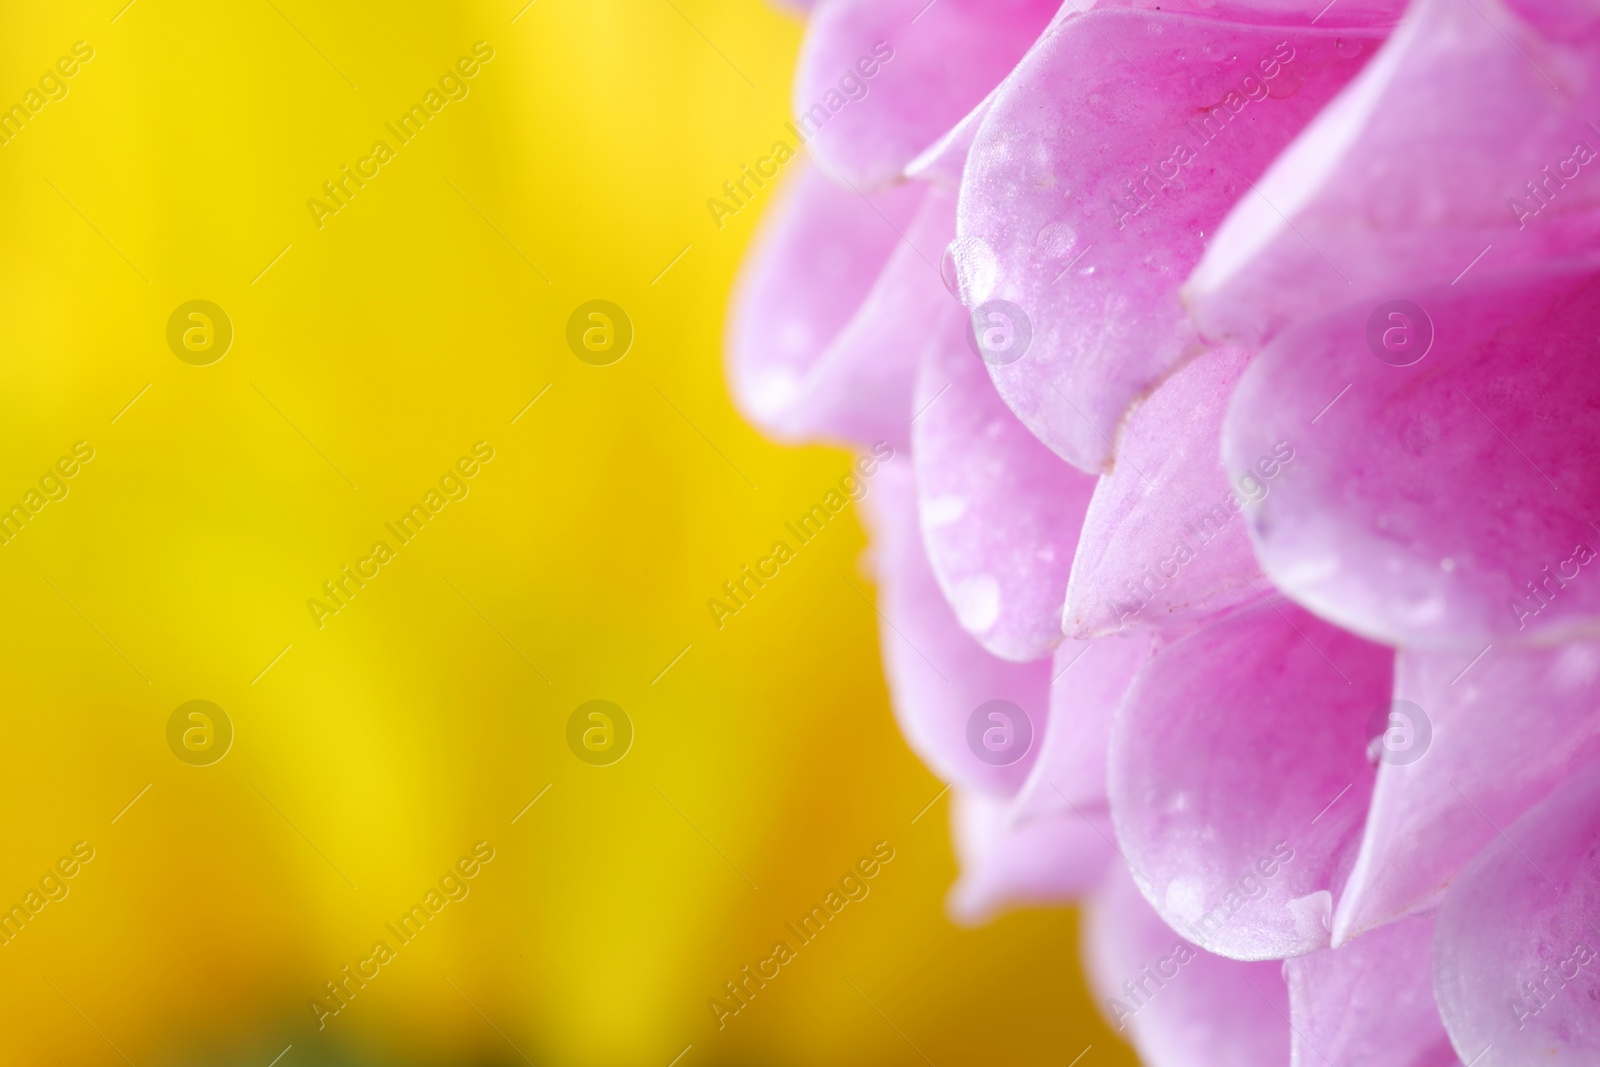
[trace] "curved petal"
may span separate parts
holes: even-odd
[[[906,460],[898,458],[879,469],[862,507],[870,526],[878,582],[883,654],[896,718],[911,747],[939,777],[962,788],[1004,797],[1013,796],[1026,778],[1037,755],[1049,699],[1050,661],[1016,664],[993,657],[962,629],[935,581],[917,525],[915,490]],[[989,701],[1008,701],[1027,723],[1014,723],[1007,747],[993,752],[970,740],[972,719]]]
[[[1022,63],[998,93],[971,149],[961,190],[954,263],[964,302],[979,310],[994,301],[1007,301],[1031,324],[1032,344],[1021,358],[990,370],[1006,401],[1044,442],[1069,462],[1097,472],[1110,466],[1124,412],[1201,347],[1177,295],[1179,286],[1200,258],[1206,237],[1272,157],[1362,65],[1348,33],[1272,28],[1158,11],[1105,8],[1062,22]]]
[[[1289,1001],[1278,962],[1241,962],[1209,953],[1176,935],[1144,900],[1124,867],[1117,864],[1103,886],[1084,908],[1083,947],[1086,968],[1100,1008],[1112,1025],[1129,1038],[1149,1067],[1282,1067],[1290,1056]]]
[[[1477,1067],[1511,1067],[1528,1063],[1572,1064],[1600,1062],[1600,863],[1600,765],[1591,764],[1570,776],[1560,789],[1510,827],[1465,870],[1443,902],[1437,918],[1433,951],[1434,990],[1443,1021],[1461,1058]]]
[[[1497,837],[1495,827],[1507,826],[1545,796],[1576,767],[1600,754],[1600,642],[1575,642],[1547,650],[1515,651],[1492,647],[1479,662],[1468,664],[1463,657],[1402,650],[1397,657],[1395,695],[1420,709],[1427,725],[1415,724],[1402,740],[1425,745],[1416,761],[1385,761],[1380,768],[1360,853],[1334,913],[1335,945],[1397,918],[1432,906],[1465,865]]]
[[[1433,998],[1430,955],[1434,926],[1432,919],[1418,918],[1391,925],[1342,948],[1325,950],[1285,961],[1283,969],[1288,988],[1293,1038],[1292,1067],[1460,1067]]]
[[[959,189],[966,160],[978,131],[1000,89],[997,87],[946,133],[906,165],[905,178],[929,181],[953,190]]]
[[[866,198],[808,168],[797,174],[763,223],[734,293],[727,334],[727,367],[732,393],[744,416],[774,437],[793,442],[821,439],[867,446],[882,438],[903,449],[907,445],[911,392],[918,355],[929,334],[925,324],[954,301],[934,268],[954,226],[951,194],[911,185]]]
[[[1050,22],[1060,0],[898,0],[821,0],[813,11],[801,51],[793,98],[796,128],[824,170],[860,187],[879,187],[899,178],[908,163],[972,110],[1001,81]]]
[[[1544,35],[1497,0],[1418,0],[1393,36],[1355,82],[1302,133],[1259,182],[1260,195],[1242,198],[1223,223],[1184,292],[1207,337],[1258,343],[1296,322],[1345,303],[1353,292],[1373,291],[1383,300],[1411,296],[1417,285],[1448,282],[1469,270],[1500,270],[1584,252],[1600,237],[1600,180],[1594,174],[1600,134],[1590,122],[1600,119],[1600,38],[1588,3],[1584,35]],[[1517,7],[1545,12],[1556,30],[1574,23],[1559,14],[1570,6],[1521,1]]]
[[[1151,640],[1145,635],[1115,635],[1100,640],[1063,642],[1055,654],[1050,694],[1049,718],[1037,762],[1013,805],[1011,818],[1019,822],[1047,816],[1094,813],[1104,810],[1108,802],[1106,783],[1108,754],[1114,718],[1135,676],[1152,654]]]
[[[1592,264],[1531,270],[1417,291],[1390,332],[1422,348],[1429,333],[1435,337],[1419,363],[1391,367],[1368,348],[1367,330],[1383,331],[1386,304],[1351,305],[1284,334],[1261,354],[1242,378],[1230,407],[1223,452],[1230,469],[1238,469],[1282,440],[1293,446],[1296,458],[1269,497],[1247,509],[1264,569],[1285,593],[1341,625],[1390,644],[1476,653],[1488,641],[1552,641],[1595,630],[1600,610],[1600,568],[1592,565],[1600,538],[1589,517],[1600,516],[1600,378],[1593,373],[1595,336],[1600,335],[1600,273]]]
[[[1365,756],[1365,723],[1390,697],[1393,653],[1321,621],[1291,604],[1268,603],[1233,614],[1164,649],[1140,672],[1119,713],[1112,735],[1109,779],[1111,808],[1123,853],[1151,904],[1176,929],[1213,952],[1241,959],[1283,958],[1328,946],[1332,893],[1348,873],[1375,775]]]
[[[969,345],[967,317],[956,307],[943,318],[936,340],[925,351],[918,376],[911,432],[922,532],[936,576],[963,627],[990,652],[1005,659],[1024,661],[1047,656],[1062,639],[1061,619],[1069,572],[1096,479],[1061,461],[1018,421],[1000,398],[979,357]]]
[[[1248,359],[1244,349],[1228,348],[1211,351],[1185,366],[1132,413],[1114,471],[1100,479],[1088,509],[1068,585],[1063,630],[1073,637],[1091,637],[1141,625],[1163,627],[1191,623],[1256,598],[1255,589],[1265,587],[1244,520],[1236,518],[1243,501],[1268,495],[1282,467],[1282,456],[1264,455],[1232,484],[1221,463],[1220,447],[1227,400]]]
[[[1099,885],[1115,857],[1109,823],[1103,816],[1094,821],[1072,814],[1017,824],[1007,818],[1007,803],[979,794],[956,790],[952,799],[952,833],[961,873],[947,900],[947,908],[954,920],[965,925],[978,925],[1010,907],[1066,903]]]

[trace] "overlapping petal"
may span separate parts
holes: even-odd
[[[1093,820],[1070,813],[1018,823],[1009,818],[1007,802],[983,795],[960,790],[953,792],[951,820],[955,849],[961,873],[946,902],[953,919],[966,924],[978,924],[1009,907],[1066,903],[1100,885],[1116,856],[1112,847],[1110,825],[1103,813]]]
[[[1146,903],[1124,867],[1115,868],[1084,910],[1084,959],[1096,998],[1108,1020],[1131,1040],[1150,1067],[1281,1067],[1290,1059],[1289,1000],[1278,962],[1244,962],[1213,955],[1176,935]]]
[[[902,459],[881,467],[862,506],[875,544],[872,552],[878,584],[883,654],[896,717],[911,746],[939,777],[963,788],[1007,798],[1019,790],[1036,758],[1049,702],[1050,660],[1016,664],[990,655],[962,628],[940,590],[922,545],[912,476]],[[1012,763],[982,758],[969,733],[971,719],[981,706],[996,700],[1008,701],[1027,718],[1030,741]]]
[[[1053,815],[1097,813],[1107,808],[1107,766],[1111,733],[1115,717],[1137,673],[1152,655],[1152,642],[1146,634],[1064,642],[1055,653],[1050,694],[1049,717],[1042,746],[1029,777],[1015,800],[1010,817],[1018,822]]]
[[[797,162],[801,169],[765,220],[735,293],[728,329],[728,375],[734,397],[745,416],[775,437],[793,442],[823,440],[867,446],[881,438],[902,449],[907,445],[911,395],[918,355],[930,335],[925,325],[952,301],[935,268],[954,226],[951,194],[921,186],[906,186],[870,196],[858,195]]]
[[[1297,453],[1270,497],[1247,508],[1261,560],[1277,586],[1327,619],[1389,644],[1477,653],[1490,641],[1548,642],[1589,632],[1600,622],[1600,533],[1590,522],[1600,515],[1600,376],[1594,373],[1594,348],[1600,332],[1600,274],[1594,264],[1533,269],[1414,291],[1414,308],[1390,313],[1379,303],[1353,304],[1285,333],[1256,359],[1235,392],[1224,441],[1227,464],[1236,470],[1285,439]],[[1387,329],[1392,343],[1432,349],[1410,366],[1393,366],[1377,357]]]
[[[1064,459],[1095,472],[1109,468],[1125,411],[1202,346],[1179,301],[1178,288],[1199,260],[1207,237],[1283,145],[1358,71],[1377,31],[1289,30],[1151,10],[1099,8],[1063,22],[1024,59],[996,96],[972,147],[962,184],[954,258],[963,300],[976,309],[1000,300],[1016,307],[1031,326],[1032,345],[1022,358],[990,370],[1002,394],[1027,426]]]
[[[1114,472],[1100,478],[1087,512],[1068,587],[1063,629],[1071,636],[1088,637],[1138,626],[1176,628],[1253,599],[1265,584],[1240,512],[1243,501],[1267,495],[1294,451],[1286,445],[1239,474],[1236,484],[1223,469],[1219,450],[1228,397],[1248,358],[1244,349],[1226,348],[1209,352],[1185,366],[1134,411]]]
[[[1397,657],[1395,693],[1413,706],[1399,710],[1421,722],[1398,722],[1397,742],[1421,746],[1418,759],[1404,751],[1381,766],[1358,859],[1335,912],[1334,943],[1340,943],[1402,916],[1433,906],[1463,867],[1497,837],[1497,827],[1508,826],[1589,759],[1600,755],[1600,642],[1584,641],[1538,650],[1489,649],[1477,663],[1463,663],[1464,657],[1402,650]]]
[[[1470,268],[1500,270],[1591,250],[1600,233],[1600,27],[1592,4],[1521,2],[1515,8],[1540,21],[1530,25],[1500,0],[1417,0],[1394,35],[1354,83],[1301,134],[1259,182],[1259,195],[1242,198],[1218,231],[1185,292],[1206,335],[1254,343],[1369,291],[1389,300],[1411,296],[1418,285],[1449,282]]]
[[[1332,896],[1348,873],[1375,776],[1365,754],[1365,723],[1390,697],[1393,653],[1321,621],[1291,604],[1266,603],[1235,613],[1163,649],[1139,673],[1118,716],[1111,740],[1109,792],[1119,843],[1148,900],[1172,927],[1215,953],[1241,959],[1283,958],[1328,946]]]
[[[1342,948],[1325,950],[1288,960],[1283,966],[1289,994],[1293,1049],[1290,1067],[1460,1067],[1433,999],[1431,952],[1434,922],[1427,918],[1413,918],[1387,927]]]
[[[801,52],[793,97],[796,125],[824,170],[865,190],[895,181],[914,157],[932,145],[998,85],[1050,21],[1060,0],[874,0],[820,0],[813,12]]]
[[[1464,871],[1446,898],[1437,917],[1433,953],[1435,994],[1442,1018],[1460,1057],[1478,1067],[1518,1067],[1525,1064],[1583,1064],[1600,1062],[1600,837],[1600,766],[1592,763],[1566,779],[1561,788],[1511,826]]]
[[[967,317],[953,301],[923,357],[916,386],[912,446],[923,535],[936,577],[963,627],[993,654],[1021,662],[1046,656],[1062,639],[1061,619],[1068,578],[1095,478],[1063,462],[1022,426],[1000,398],[970,337]]]

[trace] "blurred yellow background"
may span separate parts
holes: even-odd
[[[648,1064],[1047,1064],[1131,1062],[1084,998],[1070,911],[1016,913],[976,932],[952,928],[941,903],[954,874],[946,797],[912,822],[941,788],[899,739],[886,706],[873,608],[851,588],[864,542],[855,520],[833,527],[719,632],[704,604],[845,470],[844,452],[777,448],[739,421],[722,386],[720,342],[726,297],[757,212],[714,226],[703,203],[781,130],[800,24],[754,0],[579,0],[321,5],[301,0],[70,0],[8,5],[0,19],[0,102],[22,105],[1,149],[0,505],[22,504],[25,523],[0,550],[6,761],[0,904],[20,904],[77,841],[94,851],[0,950],[5,1062],[91,1064]],[[879,840],[896,851],[859,901],[720,1031],[706,1005]],[[480,840],[494,858],[322,1028],[308,1002],[362,958]],[[592,367],[566,348],[568,315],[592,298],[624,307],[636,336],[620,363]],[[615,765],[587,766],[566,745],[568,716],[591,698],[619,704],[636,734]],[[212,301],[233,325],[231,348],[208,366],[181,361],[167,342],[168,317],[189,300]],[[173,710],[192,699],[214,702],[235,734],[220,761],[191,766],[167,742]],[[386,531],[479,441],[494,455],[408,545]],[[480,42],[492,53],[408,144],[386,130]],[[381,539],[396,552],[320,629],[308,605]],[[394,151],[334,215],[307,207],[381,140]],[[46,477],[79,441],[94,454],[67,479]]]

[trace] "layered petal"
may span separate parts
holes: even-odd
[[[863,188],[882,186],[896,179],[914,157],[933,144],[997,86],[1048,24],[1060,0],[898,0],[821,0],[813,11],[801,52],[793,97],[796,127],[825,171]]]
[[[873,537],[873,560],[878,582],[883,653],[895,714],[910,745],[940,778],[966,789],[1006,798],[1016,793],[1036,759],[1049,701],[1050,660],[1019,664],[1002,660],[985,651],[960,625],[941,592],[922,546],[911,473],[902,459],[881,468],[862,507]]]
[[[1480,1067],[1518,1067],[1525,1064],[1588,1064],[1600,1061],[1600,835],[1600,766],[1592,763],[1569,777],[1557,791],[1509,827],[1468,866],[1443,902],[1437,918],[1433,951],[1434,991],[1443,1021],[1462,1060]]]
[[[1062,639],[1061,617],[1068,577],[1095,480],[1046,449],[1016,418],[1000,398],[968,336],[967,318],[957,304],[946,314],[923,357],[917,383],[911,429],[922,533],[936,577],[963,627],[991,653],[1023,662],[1046,656]]]
[[[1411,300],[1418,285],[1448,282],[1469,270],[1500,270],[1584,252],[1600,237],[1600,96],[1600,37],[1593,5],[1520,1],[1515,8],[1540,20],[1530,25],[1499,0],[1417,0],[1394,35],[1356,81],[1303,132],[1259,182],[1259,194],[1242,198],[1218,230],[1185,293],[1207,337],[1258,343],[1300,320],[1329,310],[1364,292]]]
[[[1109,796],[1120,845],[1147,899],[1170,925],[1213,952],[1241,959],[1283,958],[1328,946],[1333,891],[1343,883],[1356,846],[1374,776],[1363,745],[1365,722],[1390,698],[1393,652],[1344,632],[1287,603],[1264,603],[1228,616],[1163,649],[1140,671],[1117,717],[1110,749]]]
[[[1261,561],[1279,588],[1328,619],[1389,644],[1477,653],[1488,641],[1548,642],[1594,631],[1600,611],[1600,568],[1593,563],[1600,536],[1589,517],[1600,516],[1600,377],[1593,372],[1595,338],[1600,335],[1600,278],[1593,264],[1533,269],[1415,291],[1411,302],[1354,304],[1297,327],[1270,345],[1249,368],[1233,397],[1223,449],[1230,469],[1239,469],[1285,440],[1296,452],[1272,494],[1247,508]]]
[[[1263,456],[1231,480],[1220,458],[1222,430],[1229,396],[1248,359],[1244,349],[1226,348],[1210,352],[1186,365],[1133,412],[1115,470],[1100,478],[1087,512],[1067,591],[1063,630],[1073,637],[1091,637],[1139,625],[1169,628],[1187,624],[1256,598],[1256,589],[1265,587],[1240,510],[1243,501],[1268,495],[1284,463],[1292,459],[1292,452]]]
[[[1384,752],[1358,859],[1336,908],[1333,940],[1338,944],[1394,919],[1433,906],[1466,864],[1497,837],[1497,828],[1511,824],[1584,763],[1600,754],[1600,642],[1584,641],[1538,650],[1489,649],[1478,663],[1463,663],[1465,657],[1401,650],[1396,663],[1395,696],[1412,704],[1401,713],[1421,721],[1397,723],[1396,741],[1422,746],[1421,752]]]
[[[1037,762],[1015,801],[1010,817],[1019,822],[1047,816],[1099,812],[1107,808],[1107,767],[1111,730],[1118,710],[1135,676],[1153,653],[1149,635],[1116,635],[1091,641],[1065,641],[1055,652],[1050,692],[1049,717]]]
[[[1009,819],[1006,802],[980,794],[957,790],[952,796],[952,832],[961,874],[947,898],[947,908],[955,921],[969,925],[980,924],[1006,908],[1032,905],[1065,904],[1100,885],[1115,858],[1109,822],[1105,817],[1083,817],[1070,813],[1019,824]]]
[[[918,355],[931,334],[928,325],[953,299],[941,281],[936,266],[954,228],[952,195],[917,184],[866,197],[838,185],[798,161],[790,166],[800,169],[763,222],[756,244],[744,267],[730,313],[727,342],[728,375],[735,400],[745,416],[774,437],[793,442],[823,440],[868,446],[881,438],[902,449],[907,445],[911,395]]]
[[[1290,1067],[1457,1067],[1459,1063],[1434,1003],[1430,955],[1434,926],[1432,919],[1416,918],[1391,925],[1342,948],[1324,950],[1286,961],[1283,968],[1289,994],[1293,1049]]]
[[[1179,286],[1199,260],[1207,237],[1283,145],[1359,70],[1376,32],[1272,28],[1160,11],[1104,8],[1062,22],[1026,57],[996,96],[971,149],[962,185],[954,260],[963,300],[981,314],[999,310],[1028,324],[1033,341],[1022,357],[990,369],[1002,395],[1028,427],[1063,458],[1096,473],[1110,467],[1125,410],[1202,347],[1178,297]]]
[[[1098,1004],[1111,1024],[1129,1038],[1149,1067],[1282,1067],[1290,1056],[1289,1001],[1279,962],[1241,962],[1209,953],[1176,935],[1144,900],[1123,866],[1117,865],[1084,910],[1084,954],[1086,967]]]

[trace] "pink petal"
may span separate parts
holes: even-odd
[[[1143,634],[1064,642],[1056,651],[1052,673],[1049,718],[1037,762],[1013,805],[1012,818],[1021,822],[1044,816],[1102,811],[1107,805],[1106,775],[1110,737],[1115,716],[1136,674],[1152,655],[1150,638]]]
[[[1291,1006],[1293,1067],[1455,1067],[1459,1064],[1434,1003],[1430,955],[1434,926],[1432,919],[1412,919],[1386,927],[1340,949],[1327,949],[1286,961],[1283,968]]]
[[[1212,351],[1184,366],[1132,414],[1115,470],[1101,478],[1087,512],[1068,590],[1063,630],[1075,637],[1096,636],[1139,625],[1163,627],[1186,624],[1256,598],[1257,588],[1267,588],[1248,537],[1247,522],[1236,516],[1243,500],[1269,493],[1281,471],[1278,459],[1269,455],[1231,484],[1220,458],[1222,428],[1228,398],[1246,362],[1246,351],[1233,348]]]
[[[1109,468],[1125,411],[1201,347],[1177,295],[1179,286],[1200,258],[1207,235],[1277,152],[1360,67],[1347,33],[1275,29],[1155,11],[1099,9],[1063,22],[1022,62],[997,95],[972,147],[962,185],[954,259],[964,301],[973,309],[997,300],[1010,302],[1031,322],[1032,346],[1015,362],[990,368],[1002,395],[1028,426],[1059,455],[1089,471]],[[1195,134],[1210,108],[1230,118],[1211,118],[1214,141]],[[1150,200],[1140,209],[1133,182],[1146,182]],[[1161,191],[1163,167],[1185,186]]]
[[[902,456],[879,468],[862,508],[872,533],[884,659],[896,717],[909,744],[939,777],[963,788],[1005,797],[1013,796],[1025,779],[1037,755],[1049,699],[1050,661],[1016,664],[992,656],[961,628],[935,580],[922,546],[909,462]],[[974,717],[989,702],[1001,700],[1014,706],[1004,714],[1019,716],[1006,751],[989,752],[969,740]]]
[[[733,394],[744,415],[772,436],[795,443],[820,439],[865,447],[882,438],[903,449],[907,445],[912,383],[922,339],[930,335],[926,324],[953,302],[935,267],[954,227],[952,195],[922,186],[906,186],[867,198],[835,184],[813,169],[801,169],[764,221],[735,293],[728,330],[728,373]]]
[[[1600,379],[1594,372],[1595,337],[1600,334],[1600,278],[1587,268],[1541,269],[1412,291],[1422,310],[1405,313],[1437,332],[1430,351],[1414,366],[1392,367],[1369,351],[1365,331],[1384,306],[1355,304],[1298,327],[1271,344],[1248,370],[1234,395],[1225,436],[1225,459],[1235,470],[1284,441],[1296,454],[1271,496],[1248,509],[1261,561],[1280,589],[1327,618],[1386,643],[1475,653],[1491,640],[1550,641],[1589,629],[1600,612],[1600,575],[1590,575],[1598,532],[1587,517],[1600,515]]]
[[[1332,890],[1342,884],[1359,837],[1374,776],[1365,756],[1365,722],[1390,696],[1393,652],[1331,626],[1290,604],[1266,603],[1230,615],[1169,646],[1142,669],[1119,712],[1111,743],[1109,784],[1112,812],[1122,850],[1152,906],[1175,928],[1213,952],[1241,959],[1282,958],[1327,946]]]
[[[1010,907],[1066,903],[1100,885],[1115,856],[1110,825],[1103,815],[1094,821],[1072,813],[1018,824],[1008,818],[1007,803],[980,794],[957,790],[952,797],[952,831],[961,873],[946,902],[953,920],[966,925],[978,925]]]
[[[997,87],[972,110],[935,142],[906,165],[905,178],[930,181],[953,190],[959,188],[966,160],[978,131],[1000,89]]]
[[[1149,1067],[1282,1067],[1290,1058],[1289,1001],[1279,962],[1240,962],[1209,953],[1176,935],[1148,905],[1122,865],[1115,865],[1105,884],[1084,909],[1084,958],[1096,999],[1107,1019],[1129,1038]]]
[[[1585,641],[1530,652],[1493,648],[1469,667],[1469,658],[1401,650],[1396,663],[1396,697],[1416,704],[1429,726],[1417,729],[1408,740],[1425,746],[1416,761],[1382,763],[1360,852],[1335,914],[1334,939],[1337,944],[1400,916],[1431,907],[1467,863],[1497,837],[1495,826],[1507,826],[1539,801],[1578,766],[1600,753],[1600,642]],[[1515,721],[1537,722],[1526,729],[1508,726]]]
[[[1561,788],[1498,836],[1462,874],[1446,897],[1437,918],[1433,952],[1434,988],[1441,1016],[1461,1059],[1478,1067],[1508,1067],[1525,1064],[1592,1064],[1600,1061],[1600,847],[1600,766],[1591,763],[1568,778]]]
[[[857,0],[821,0],[813,12],[801,52],[794,90],[795,125],[823,169],[862,188],[881,186],[897,179],[911,160],[966,115],[1003,79],[1050,21],[1059,0]]]
[[[1587,121],[1600,119],[1600,48],[1592,5],[1584,4],[1585,36],[1543,36],[1496,0],[1418,0],[1394,35],[1354,83],[1301,134],[1258,183],[1260,194],[1243,197],[1220,228],[1185,292],[1206,335],[1258,343],[1296,322],[1373,291],[1382,299],[1414,297],[1418,285],[1447,282],[1468,271],[1500,270],[1584,251],[1600,236],[1599,132]],[[1546,12],[1558,28],[1574,4],[1550,5],[1529,0],[1518,7]],[[1545,166],[1555,175],[1546,189],[1548,203],[1533,216],[1524,214],[1540,204],[1524,183],[1544,181]],[[1564,166],[1579,143],[1586,145],[1590,163]]]
[[[1385,27],[1397,22],[1407,5],[1407,0],[1337,0],[1336,4],[1323,0],[1226,0],[1213,4],[1205,0],[1193,0],[1181,9],[1234,21],[1277,26],[1315,25],[1324,29],[1336,27]],[[1157,6],[1162,10],[1179,10],[1164,0],[1139,0],[1135,6]]]
[[[915,393],[912,444],[923,535],[936,576],[963,627],[990,652],[1005,659],[1024,661],[1046,656],[1062,639],[1061,621],[1069,571],[1096,478],[1064,463],[1024,428],[999,397],[981,359],[969,345],[967,317],[957,305],[948,312],[923,357]]]

